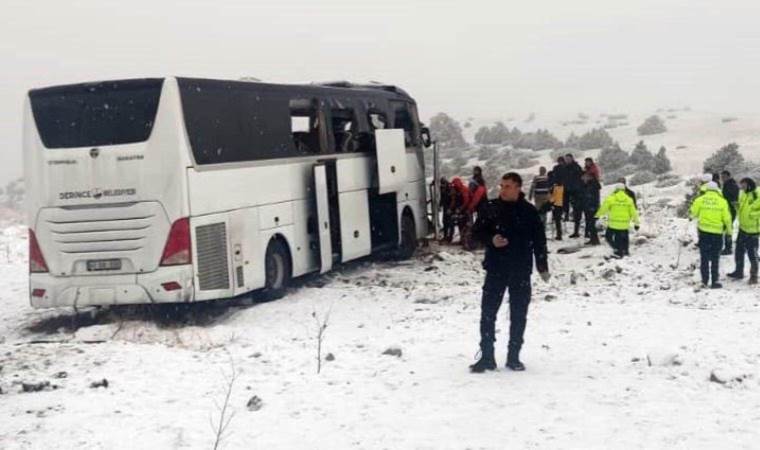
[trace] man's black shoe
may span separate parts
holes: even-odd
[[[739,273],[735,271],[735,272],[728,273],[726,276],[730,278],[738,280],[743,278],[743,274]]]
[[[710,285],[711,290],[712,289],[719,289],[723,287],[721,283],[717,282],[715,282]]]
[[[525,371],[526,369],[524,365],[518,360],[514,361],[509,361],[506,363],[506,367],[511,370],[514,371]]]
[[[471,373],[482,373],[488,370],[496,370],[496,361],[492,358],[482,357],[477,362],[469,366]]]
[[[577,233],[574,233],[569,236],[571,238],[577,238],[581,236]]]
[[[733,254],[733,251],[731,249],[727,248],[721,252],[721,255],[729,255]]]

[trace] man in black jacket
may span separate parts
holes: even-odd
[[[526,370],[518,357],[522,346],[528,308],[531,296],[531,276],[534,257],[539,274],[544,281],[549,281],[545,232],[537,211],[526,199],[522,191],[522,179],[517,173],[511,172],[504,175],[501,180],[499,197],[488,202],[483,215],[479,217],[473,229],[473,236],[482,241],[486,248],[483,266],[486,272],[481,301],[480,340],[481,359],[469,367],[472,372],[479,373],[496,368],[494,355],[495,321],[505,293],[508,289],[510,308],[510,334],[506,367],[516,371]]]
[[[739,195],[739,187],[736,181],[732,177],[729,171],[725,170],[720,173],[720,178],[722,185],[722,192],[724,197],[728,203],[730,212],[733,224],[736,218]],[[725,243],[724,248],[721,254],[724,255],[730,255],[733,253],[732,248],[732,234],[725,234]]]
[[[595,215],[600,206],[600,195],[601,185],[595,176],[589,170],[582,175],[583,185],[581,196],[581,202],[583,211],[585,218],[585,237],[591,239],[584,245],[591,245],[595,246],[600,244],[596,227],[596,219]]]
[[[565,157],[566,182],[565,187],[565,220],[568,221],[568,216],[569,206],[572,206],[572,215],[574,226],[574,233],[569,237],[574,238],[579,237],[579,229],[582,213],[582,207],[580,203],[580,198],[582,187],[582,182],[581,178],[583,173],[583,169],[574,159],[573,155],[568,153]]]

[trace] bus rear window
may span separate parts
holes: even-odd
[[[154,124],[163,83],[163,79],[141,79],[79,84],[32,90],[29,94],[35,122],[44,146],[51,149],[119,145],[146,141],[150,136]]]

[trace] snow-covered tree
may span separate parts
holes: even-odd
[[[718,173],[724,170],[727,170],[735,175],[745,172],[748,168],[743,156],[739,151],[739,146],[735,143],[730,143],[712,154],[703,164],[703,169],[705,173]]]
[[[646,119],[644,123],[637,128],[638,134],[643,136],[656,134],[663,133],[667,131],[664,121],[657,115],[653,115]]]
[[[636,166],[638,170],[642,170],[653,171],[656,163],[654,155],[647,148],[643,141],[639,141],[633,150],[628,162]]]
[[[432,139],[437,141],[441,148],[465,148],[467,144],[463,136],[461,127],[457,121],[446,114],[442,112],[432,117],[430,121],[430,128]]]
[[[656,174],[663,174],[668,172],[672,170],[671,164],[666,154],[666,148],[662,145],[657,154],[655,155],[653,172]]]
[[[629,159],[629,154],[620,148],[619,144],[614,144],[614,145],[604,148],[599,154],[597,161],[603,171],[613,171],[621,168],[627,164]]]

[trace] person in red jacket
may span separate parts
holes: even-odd
[[[462,236],[462,244],[465,249],[472,250],[476,248],[477,242],[471,238],[471,226],[475,219],[475,214],[478,218],[481,215],[482,209],[487,202],[487,192],[484,178],[481,173],[476,173],[473,178],[474,186],[470,186],[470,199],[466,208],[468,219],[467,226],[467,230]]]
[[[467,230],[470,219],[467,209],[470,202],[470,193],[468,188],[458,176],[452,179],[452,201],[451,206],[452,216],[452,220],[459,229],[460,239],[460,243],[463,243]]]
[[[595,181],[601,182],[601,170],[591,157],[585,158],[584,166],[585,172],[589,173],[592,176],[597,180]]]

